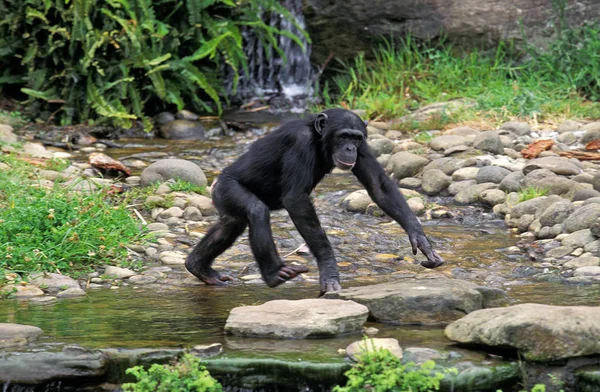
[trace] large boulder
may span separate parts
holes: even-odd
[[[546,38],[548,23],[558,18],[552,2],[533,0],[524,0],[512,2],[496,0],[423,0],[416,2],[412,0],[404,0],[369,2],[361,0],[309,0],[305,3],[304,12],[308,30],[313,42],[313,55],[315,64],[323,64],[330,54],[342,58],[351,58],[361,51],[372,49],[372,42],[382,36],[405,34],[409,32],[415,37],[423,39],[438,37],[443,34],[451,41],[478,46],[482,44],[494,47],[499,40],[521,40],[523,36],[531,40]],[[595,22],[600,16],[600,3],[595,0],[579,0],[575,6],[565,7],[564,18],[566,24],[573,27],[580,25],[585,21]]]
[[[77,281],[72,278],[71,277],[55,273],[40,272],[30,275],[30,279],[29,283],[33,285],[44,289],[46,292],[54,294],[60,291],[68,289],[79,289],[80,287]]]
[[[70,380],[85,381],[108,374],[108,359],[100,350],[91,350],[76,346],[66,346],[62,352],[32,352],[8,354],[0,360],[0,382],[7,383],[38,384],[49,383],[53,381]]]
[[[482,345],[501,348],[512,348],[518,351],[525,359],[533,361],[548,361],[580,356],[600,354],[600,308],[579,306],[573,307],[536,304],[522,304],[503,308],[479,310],[471,313],[447,326],[445,330],[446,336],[454,341],[465,344]]]
[[[451,322],[473,311],[484,308],[506,304],[506,295],[502,290],[485,288],[470,282],[460,280],[443,278],[427,279],[414,279],[410,278],[388,283],[344,289],[340,291],[326,293],[324,297],[351,300],[369,307],[369,317],[381,323],[439,325]]]
[[[141,186],[147,186],[157,182],[164,182],[170,179],[179,179],[184,180],[199,186],[207,186],[207,180],[205,175],[201,168],[193,162],[182,159],[163,159],[153,163],[144,170],[141,175],[140,182]]]
[[[568,217],[564,221],[566,231],[569,233],[584,229],[588,229],[592,227],[600,216],[600,204],[594,203],[579,207]]]
[[[292,338],[331,337],[343,334],[359,332],[366,321],[369,311],[365,306],[352,301],[320,299],[305,299],[303,300],[278,300],[270,301],[258,306],[243,306],[232,309],[225,325],[225,332],[233,335],[251,337]]]

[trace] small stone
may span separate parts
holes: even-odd
[[[167,231],[169,230],[169,226],[167,224],[156,222],[157,223],[152,223],[146,226],[147,229],[152,232],[163,231]]]
[[[70,288],[56,294],[57,299],[58,298],[72,298],[77,297],[84,296],[87,294],[86,293],[83,289],[79,288]]]
[[[372,338],[354,342],[346,348],[346,353],[353,361],[358,362],[360,355],[367,352],[373,352],[373,350],[387,349],[389,351],[398,358],[401,359],[403,355],[402,350],[397,340],[392,338]]]
[[[192,348],[190,353],[195,356],[201,358],[210,358],[218,355],[222,352],[223,348],[222,349],[222,344],[218,343],[207,345],[197,345]]]
[[[107,266],[104,272],[104,276],[105,276],[112,279],[125,279],[130,277],[136,274],[135,272],[131,270],[126,268],[122,268],[114,266]]]
[[[146,275],[136,275],[129,278],[128,281],[133,284],[139,285],[155,283],[158,280],[156,276]]]

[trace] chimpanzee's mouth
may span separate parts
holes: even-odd
[[[342,161],[337,158],[334,157],[336,167],[337,167],[342,170],[348,170],[352,169],[355,165],[355,161],[350,163]]]

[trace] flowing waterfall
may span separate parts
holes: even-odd
[[[301,38],[303,48],[286,36],[278,36],[278,45],[285,55],[285,60],[267,42],[263,43],[252,31],[246,30],[244,34],[244,50],[247,57],[249,74],[245,74],[241,70],[237,95],[242,101],[246,102],[259,98],[276,110],[303,111],[311,98],[313,93],[313,70],[310,63],[311,47],[292,22],[286,19],[280,14],[273,13],[265,23],[282,31],[289,31]],[[281,4],[291,12],[299,26],[305,27],[304,17],[302,13],[302,0],[282,0]]]

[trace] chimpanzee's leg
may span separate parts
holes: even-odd
[[[301,273],[308,272],[307,267],[286,265],[280,257],[273,240],[270,222],[270,211],[266,204],[235,180],[219,178],[218,189],[226,189],[226,193],[222,193],[218,198],[217,205],[220,205],[223,210],[239,219],[241,214],[243,214],[249,226],[249,237],[251,249],[260,268],[263,279],[269,287],[275,287],[295,277]]]
[[[239,235],[241,235],[245,229],[246,225],[244,221],[225,215],[220,217],[220,220],[210,228],[206,234],[187,257],[185,265],[188,271],[208,285],[224,285],[225,281],[232,280],[230,276],[221,274],[213,269],[211,266],[215,258],[221,254],[232,245]]]

